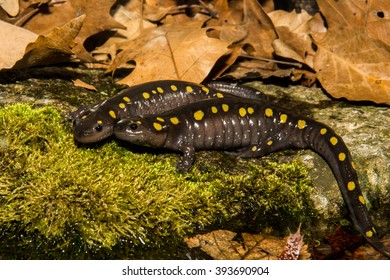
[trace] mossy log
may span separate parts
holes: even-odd
[[[310,226],[316,217],[316,211],[310,198],[312,187],[305,167],[297,161],[290,163],[276,163],[266,159],[260,162],[249,160],[229,160],[230,156],[215,152],[216,157],[222,159],[224,168],[220,168],[201,156],[190,173],[184,175],[175,173],[174,163],[179,155],[139,151],[136,147],[129,149],[125,144],[111,141],[91,147],[79,147],[73,140],[70,124],[63,123],[61,113],[52,107],[34,108],[25,104],[16,104],[0,108],[0,258],[36,259],[135,258],[179,258],[184,256],[186,249],[182,247],[184,237],[211,229],[226,228],[233,230],[258,232],[267,228],[287,230],[290,226],[294,228],[300,223]]]

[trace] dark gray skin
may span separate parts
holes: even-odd
[[[295,148],[302,149],[306,148],[314,150],[326,160],[334,173],[344,200],[350,211],[352,220],[357,228],[371,245],[384,255],[390,257],[389,249],[381,243],[370,219],[361,190],[359,186],[357,174],[353,166],[351,155],[343,141],[330,127],[308,118],[295,114],[266,102],[228,98],[223,99],[211,99],[180,107],[165,113],[120,120],[116,125],[114,133],[117,138],[140,145],[165,148],[183,153],[183,158],[178,164],[178,170],[185,172],[189,170],[195,159],[195,150],[228,150],[239,157],[259,157],[279,150]]]
[[[164,112],[175,108],[184,105],[210,98],[216,98],[221,95],[226,96],[234,95],[239,97],[265,100],[265,96],[260,92],[252,88],[238,85],[234,83],[220,82],[211,82],[205,86],[200,84],[174,80],[159,81],[146,83],[131,87],[122,91],[116,95],[96,105],[83,106],[76,111],[68,114],[68,119],[74,123],[74,139],[78,142],[86,144],[100,141],[105,139],[113,134],[114,126],[121,119],[126,118]]]

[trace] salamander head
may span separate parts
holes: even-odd
[[[74,123],[74,139],[78,142],[86,144],[100,141],[112,135],[113,133],[114,124],[115,124],[113,119],[104,119],[95,117],[87,116],[89,117],[77,119]]]
[[[163,147],[166,140],[168,131],[168,127],[162,123],[158,122],[154,122],[143,119],[135,120],[123,119],[116,124],[114,131],[115,136],[119,139],[138,145],[154,147]]]

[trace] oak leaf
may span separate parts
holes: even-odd
[[[367,1],[363,0],[345,1],[323,0],[316,0],[321,12],[325,18],[329,28],[336,27],[347,27],[351,28],[360,27],[364,26],[365,22],[365,16],[367,11],[368,5]]]
[[[35,41],[38,35],[34,33],[22,28],[5,22],[0,20],[0,38],[7,38],[7,40],[2,40],[0,47],[0,69],[7,69],[12,68],[17,61],[22,57],[28,44]]]
[[[336,98],[344,97],[350,100],[368,100],[380,103],[390,102],[390,47],[378,40],[371,39],[362,29],[336,28],[330,28],[325,37],[317,40],[315,34],[313,37],[318,48],[314,60],[314,67],[317,72],[318,79],[322,85],[330,94]]]
[[[366,1],[366,0],[343,1],[317,0],[318,4],[322,14],[323,14],[330,28],[338,26],[353,28],[359,28],[364,27],[370,37],[381,40],[390,46],[390,2],[381,0]]]
[[[381,40],[390,46],[390,1],[374,0],[370,1],[371,5],[368,11],[367,18],[367,31],[370,37]]]
[[[116,22],[110,15],[110,10],[116,1],[114,0],[98,0],[94,1],[80,0],[71,0],[67,1],[60,1],[57,3],[49,3],[46,9],[36,9],[36,13],[22,26],[35,33],[42,35],[47,35],[54,27],[58,27],[63,25],[84,13],[86,17],[80,31],[75,39],[76,44],[73,52],[81,59],[87,61],[93,61],[93,59],[84,47],[86,39],[102,31],[114,29],[123,28],[123,26]],[[30,7],[33,3],[29,3]],[[25,7],[27,10],[29,7]]]
[[[17,0],[9,0],[3,1],[4,0],[0,1],[0,7],[9,15],[13,17],[14,17],[18,14],[19,10],[19,1]]]
[[[70,0],[77,13],[76,15],[81,13],[86,15],[86,17],[82,27],[76,39],[77,43],[83,44],[87,38],[94,34],[107,30],[123,28],[123,26],[117,22],[112,18],[110,14],[110,10],[114,4],[115,4],[116,0],[97,0],[93,1],[79,0]]]
[[[83,15],[72,20],[68,23],[60,27],[54,28],[52,32],[46,36],[40,35],[35,42],[31,43],[26,47],[26,51],[22,59],[15,64],[14,68],[22,68],[36,66],[47,65],[55,63],[69,61],[71,56],[74,54],[72,50],[76,44],[74,40],[81,28],[85,15]]]
[[[275,28],[271,20],[265,12],[260,4],[255,0],[245,0],[243,3],[243,8],[242,12],[244,18],[242,22],[237,24],[236,27],[237,31],[241,32],[244,37],[236,44],[242,47],[242,50],[240,55],[243,59],[236,62],[227,74],[229,76],[237,78],[241,78],[246,76],[255,77],[261,76],[263,78],[273,76],[278,68],[273,58],[274,49],[272,45],[272,42],[277,39],[277,36]]]
[[[310,22],[313,17],[303,10],[301,13],[297,14],[295,10],[289,13],[281,10],[277,10],[268,14],[275,26],[278,35],[278,39],[274,40],[272,45],[273,45],[276,55],[297,61],[307,65],[313,69],[313,59],[315,52],[312,46],[312,40],[310,36]]]
[[[249,55],[264,58],[273,58],[273,54],[274,50],[272,46],[272,42],[277,38],[277,34],[274,26],[271,20],[265,12],[260,5],[257,0],[244,0],[244,23],[243,28],[247,31],[247,35],[245,39],[240,43],[245,44],[249,44],[253,49],[246,48]]]
[[[157,28],[145,29],[143,35],[127,43],[129,47],[121,52],[112,64],[108,71],[113,71],[118,68],[125,65],[129,61],[135,61],[136,65],[134,71],[118,83],[131,85],[154,80],[169,79],[186,80],[199,83],[202,82],[212,69],[216,61],[228,51],[228,43],[207,36],[207,28],[201,28],[202,22],[193,21],[185,24],[166,24]]]
[[[227,42],[233,43],[237,43],[243,40],[248,34],[247,30],[241,27],[243,19],[243,11],[242,13],[243,6],[241,1],[231,1],[229,4],[227,0],[214,0],[210,5],[213,11],[218,15],[216,18],[212,18],[206,22],[208,27],[214,27],[219,26],[212,32],[216,34],[213,36]]]

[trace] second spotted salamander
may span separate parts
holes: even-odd
[[[211,150],[218,149],[234,151],[237,156],[244,157],[260,157],[269,153],[284,149],[297,148],[301,149],[306,148],[312,149],[325,159],[333,171],[345,202],[351,214],[352,220],[357,228],[370,244],[389,258],[390,252],[379,240],[373,224],[370,219],[359,184],[357,174],[350,153],[341,137],[328,126],[308,118],[298,115],[266,102],[233,98],[203,100],[193,104],[183,106],[164,113],[123,119],[116,124],[114,132],[117,138],[136,144],[170,149],[183,153],[183,159],[179,162],[178,166],[181,171],[188,171],[194,161],[196,150]]]
[[[116,95],[94,106],[85,106],[74,112],[70,113],[68,117],[74,124],[74,138],[77,142],[84,143],[92,143],[100,141],[112,135],[115,123],[126,117],[139,116],[155,113],[161,113],[180,106],[211,98],[222,98],[226,96],[235,95],[240,97],[258,99],[264,99],[264,95],[260,92],[252,88],[239,85],[232,83],[214,81],[204,85],[181,81],[171,80],[149,82],[131,87],[122,91]]]

